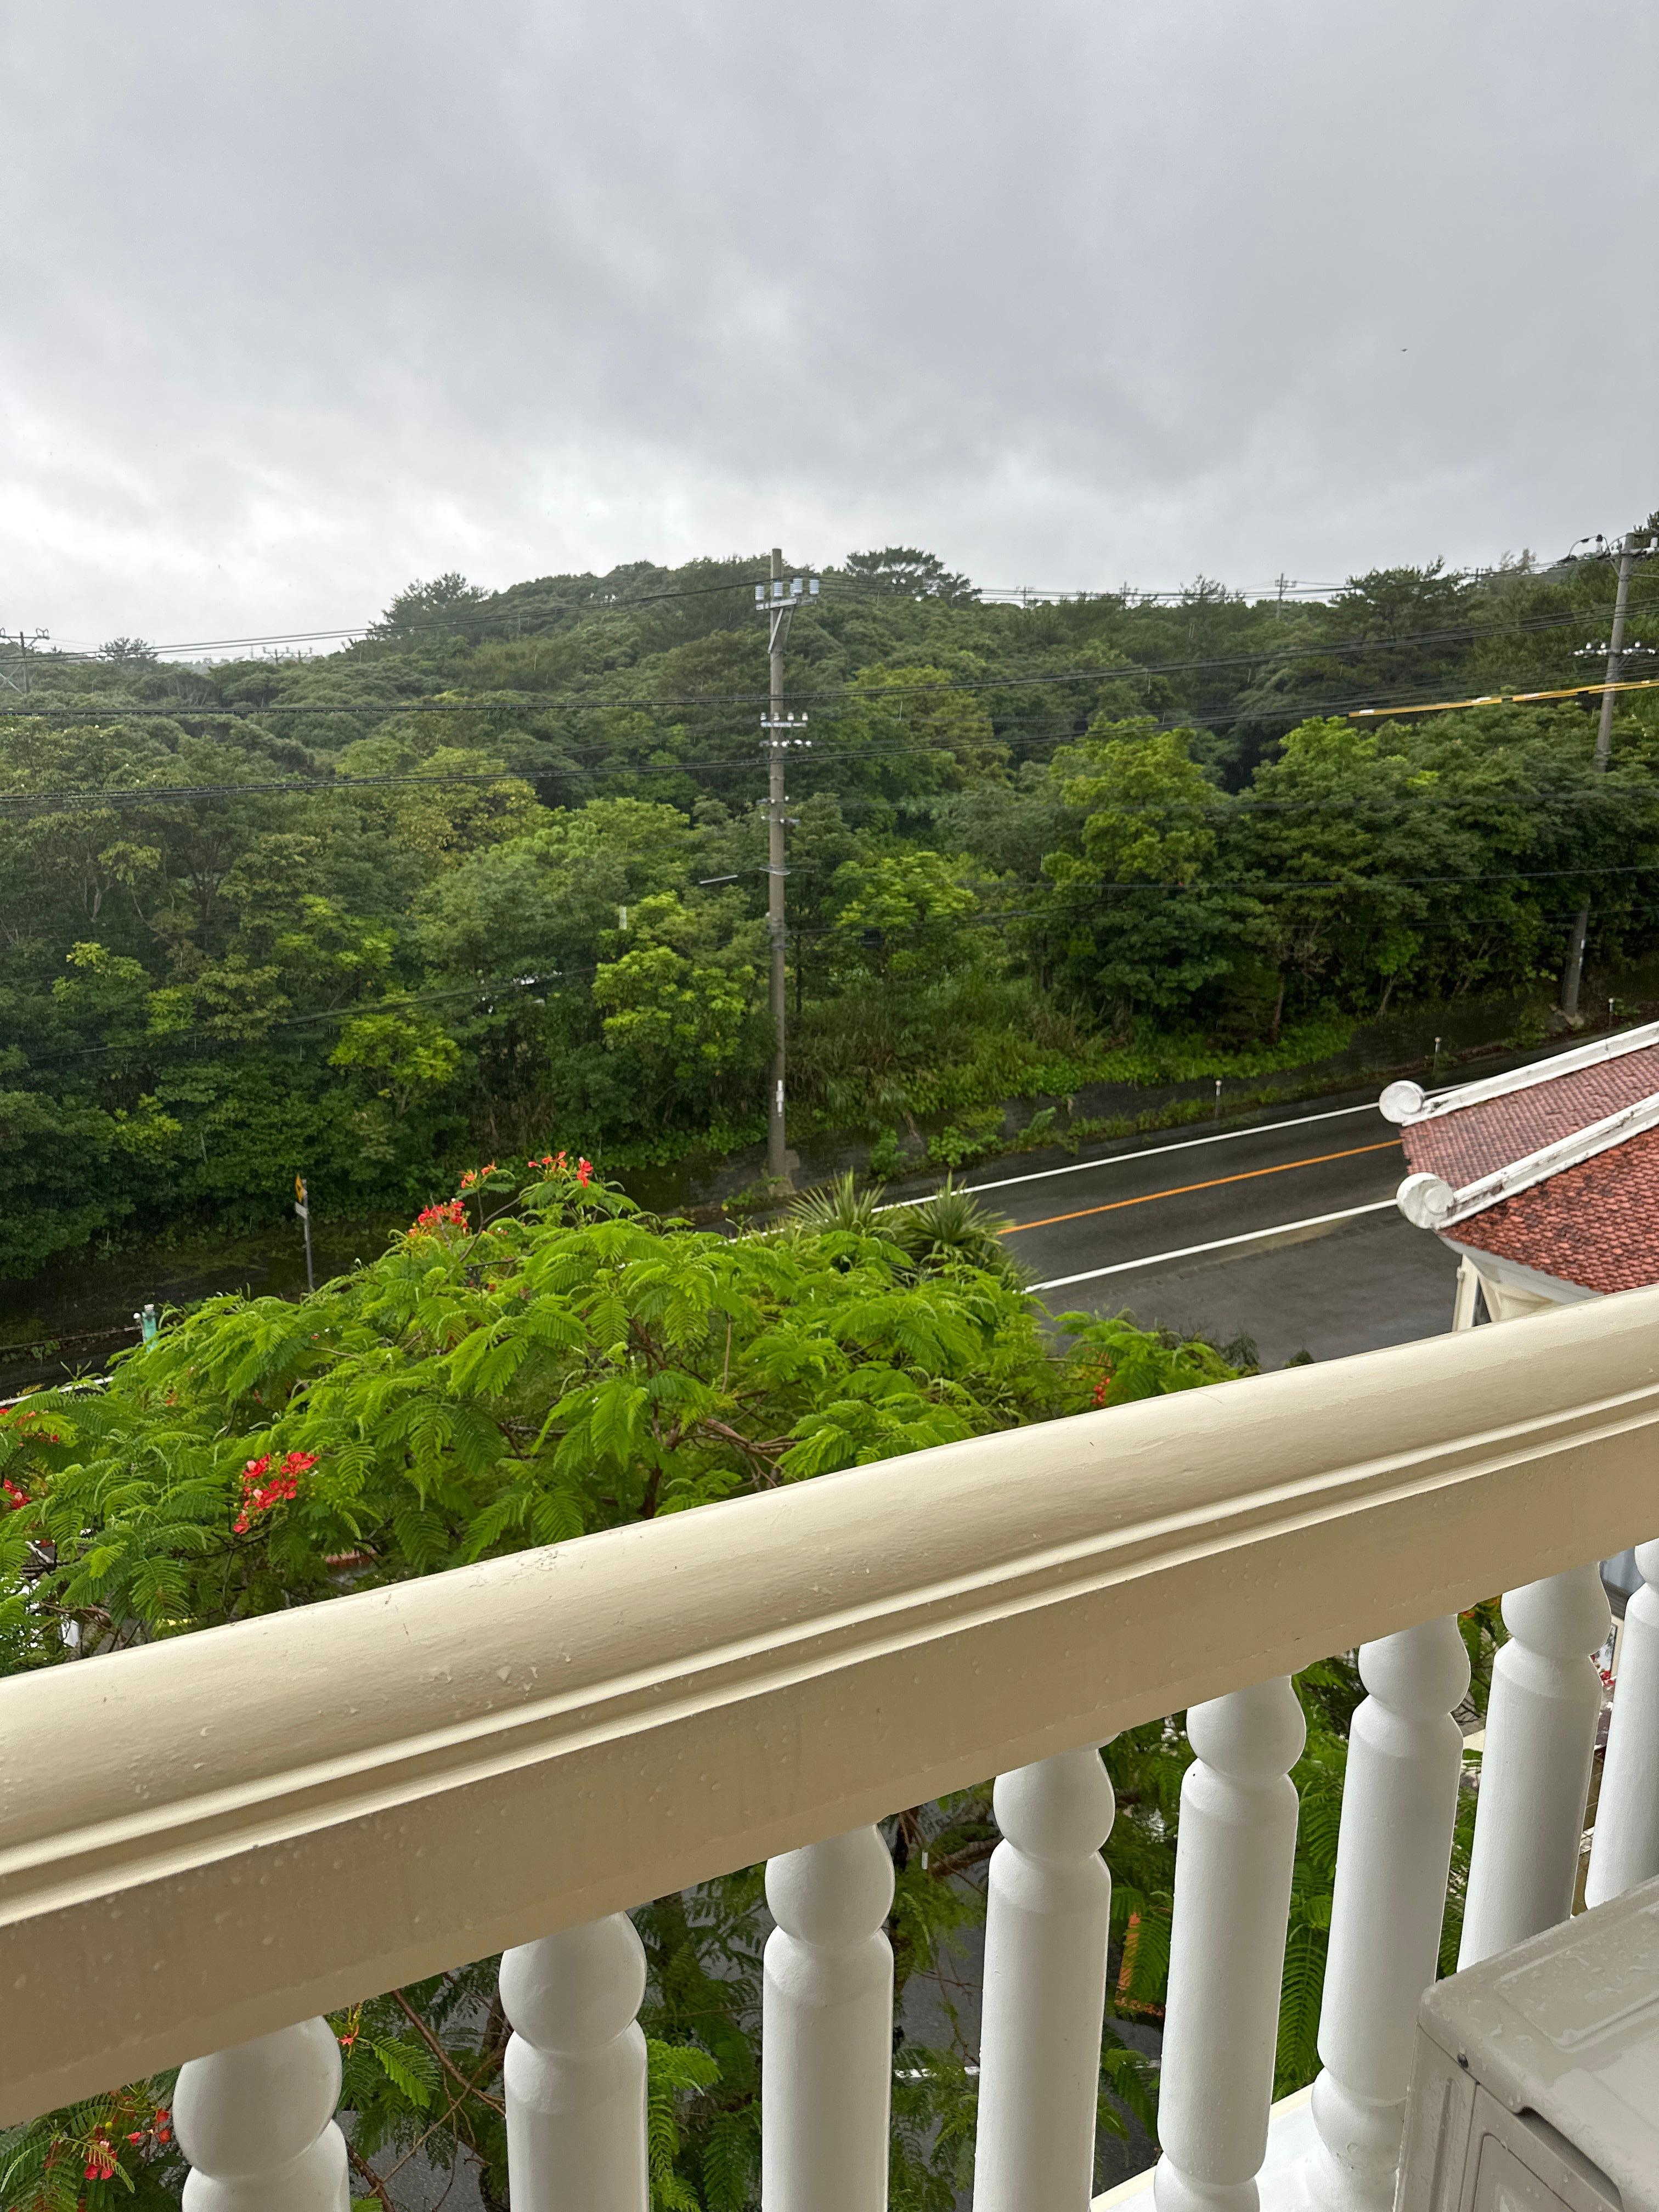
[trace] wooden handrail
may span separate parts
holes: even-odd
[[[8,2120],[799,1845],[1617,1549],[1659,1528],[1659,1288],[1489,1328],[975,1440],[492,1563],[11,1680],[0,1708],[0,2117]]]

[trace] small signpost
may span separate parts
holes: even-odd
[[[314,1291],[315,1283],[307,1188],[304,1177],[297,1173],[295,1180],[295,1211],[303,1225],[307,1287],[308,1291]]]

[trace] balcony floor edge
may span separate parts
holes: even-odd
[[[1270,2112],[1267,2150],[1258,2180],[1261,2212],[1303,2212],[1305,2199],[1299,2178],[1303,2166],[1316,2141],[1310,2106],[1310,2086],[1277,2102]],[[1115,2208],[1151,2202],[1154,2168],[1149,2167],[1092,2199],[1091,2212],[1115,2212]]]

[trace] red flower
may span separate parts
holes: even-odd
[[[577,1177],[579,1186],[585,1187],[589,1183],[594,1171],[592,1163],[584,1157],[578,1161]]]
[[[464,1206],[460,1199],[453,1199],[446,1202],[426,1208],[417,1217],[410,1231],[410,1236],[433,1233],[447,1226],[466,1227],[466,1217]]]
[[[270,1455],[248,1462],[242,1476],[242,1510],[234,1525],[234,1533],[247,1533],[254,1516],[270,1510],[277,1504],[295,1501],[298,1492],[298,1477],[317,1465],[317,1455],[295,1450],[287,1453],[276,1474],[264,1480],[270,1468]]]

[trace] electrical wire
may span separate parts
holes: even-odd
[[[536,989],[552,982],[591,981],[598,968],[589,967],[538,975],[494,979],[474,984],[420,993],[396,993],[380,1000],[361,1000],[344,1006],[312,1010],[295,1015],[275,1018],[266,1024],[261,1037],[274,1030],[293,1030],[325,1024],[343,1024],[379,1014],[397,1014],[410,1006],[446,1001],[462,997],[478,998],[512,989]],[[209,1024],[152,1032],[98,1045],[30,1055],[29,1066],[125,1052],[137,1052],[191,1039],[208,1038],[222,1046],[251,1041],[228,1036]]]
[[[441,990],[395,993],[386,997],[273,1018],[257,1040],[229,1037],[210,1024],[140,1035],[98,1045],[28,1054],[27,1069],[126,1053],[140,1054],[191,1040],[207,1039],[221,1045],[262,1042],[274,1031],[289,1032],[403,1012],[411,1006],[491,997],[501,992],[544,989],[551,984],[591,981],[599,971],[598,965],[490,979]],[[1232,892],[1338,890],[1348,895],[1387,890],[1516,881],[1602,878],[1611,876],[1659,873],[1659,862],[1620,866],[1401,878],[1307,880],[1296,878],[1217,879],[1202,886],[1109,881],[1090,889],[1174,894],[1202,890],[1222,894]],[[1064,927],[1072,917],[1041,908],[952,919],[951,927],[1000,927],[1019,920],[1046,919]],[[866,924],[835,924],[818,927],[795,926],[787,933],[795,941],[837,936],[862,939],[869,934]],[[1419,935],[1458,933],[1413,925]],[[1534,917],[1540,921],[1568,921],[1573,915]]]
[[[507,609],[488,615],[477,609],[450,620],[389,621],[386,614],[365,623],[337,628],[180,641],[146,646],[152,656],[265,645],[278,647],[339,641],[392,644],[413,632],[426,632],[471,642],[506,642],[553,635],[550,629],[514,632],[483,641],[468,638],[466,631],[477,623],[505,624],[509,618]],[[536,620],[548,614],[583,614],[624,611],[635,606],[694,599],[750,589],[773,580],[766,576],[738,577],[718,583],[622,596],[607,596],[597,591],[584,598],[532,603]],[[885,597],[929,597],[896,591],[878,580],[817,570],[808,563],[791,569],[790,574],[817,574],[836,591],[866,591]],[[104,647],[54,640],[38,659],[101,664],[107,659]],[[1085,592],[1074,595],[1081,600],[1103,599],[1114,594]],[[504,599],[513,591],[534,588],[519,585],[491,597]],[[1161,595],[1139,593],[1139,598],[1151,604]],[[372,639],[372,632],[385,629],[383,637]]]
[[[1551,630],[1583,626],[1612,610],[1594,605],[1495,623],[1404,633],[1394,638],[1328,641],[1156,663],[1125,662],[1090,669],[1050,670],[993,677],[965,677],[939,683],[860,687],[857,677],[819,690],[793,688],[786,696],[794,704],[823,703],[853,696],[867,707],[915,696],[1029,689],[1344,658],[1437,645],[1470,645],[1488,637],[1540,635]],[[351,699],[155,706],[123,702],[110,720],[149,719],[241,721],[253,717],[504,713],[660,712],[685,708],[764,706],[770,694],[755,691],[619,697],[592,692],[547,696],[524,692],[458,701]],[[89,708],[85,701],[76,705],[6,707],[5,713],[17,719],[84,719]],[[1241,713],[1274,720],[1298,708],[1295,701],[1264,700]],[[1645,608],[1659,611],[1659,598],[1642,599],[1629,610],[1627,620],[1638,622]]]
[[[40,810],[62,806],[173,804],[196,798],[234,798],[264,793],[337,793],[382,785],[489,785],[577,777],[581,763],[599,763],[588,772],[601,781],[617,776],[649,780],[731,773],[759,775],[764,754],[731,759],[684,759],[676,762],[619,763],[609,745],[566,749],[559,761],[481,771],[446,771],[437,775],[403,770],[356,777],[270,779],[210,785],[104,787],[31,793],[0,793],[0,808]],[[913,744],[818,745],[797,759],[803,775],[822,763],[845,761],[867,764],[909,757],[956,757],[949,745],[927,743]],[[1409,699],[1380,708],[1356,708],[1352,699],[1304,702],[1296,710],[1305,719],[1322,714],[1352,717],[1358,712],[1379,717],[1418,711]],[[1606,690],[1605,684],[1590,684],[1558,693],[1489,695],[1465,702],[1435,702],[1423,711],[1440,711],[1534,699],[1548,700]],[[1232,809],[1311,805],[1313,801],[1278,801],[1218,792],[1208,805]],[[1468,805],[1527,803],[1521,794],[1504,793],[1449,803],[1436,794],[1414,794],[1425,802]],[[1027,758],[1041,750],[1069,747],[1079,743],[1079,732],[1068,732],[1027,741]],[[908,804],[957,794],[916,794],[882,803]],[[1635,679],[1617,688],[1633,690],[1659,688],[1659,679]],[[1189,722],[1160,716],[1162,727],[1188,727]],[[1232,718],[1211,715],[1207,727]],[[1155,811],[1172,802],[1150,802]],[[1540,793],[1539,801],[1551,801],[1557,794]],[[1359,805],[1365,801],[1318,802]]]
[[[1113,801],[1110,811],[1127,814],[1192,815],[1231,821],[1247,815],[1313,811],[1348,811],[1387,819],[1411,809],[1479,813],[1508,809],[1583,805],[1610,807],[1634,795],[1659,794],[1659,783],[1600,779],[1592,786],[1527,792],[1500,790],[1468,797],[1429,791],[1353,798],[1335,796],[1279,799],[1215,790],[1207,799]],[[348,796],[361,789],[392,787],[527,786],[572,772],[564,767],[532,767],[473,772],[389,773],[322,781],[295,780],[178,786],[99,787],[41,793],[0,793],[0,809],[69,811],[77,806],[171,805],[200,799]],[[878,794],[813,790],[787,800],[792,805],[825,796],[843,805],[935,809],[994,787],[982,785],[959,791],[886,797]],[[676,776],[719,769],[761,770],[750,762],[690,762],[676,764],[623,764],[601,771],[601,778]],[[941,752],[939,748],[914,747],[840,752],[818,757],[866,761]]]
[[[151,646],[147,648],[153,656],[264,644],[275,646],[362,639],[388,622],[385,615],[362,623],[338,628],[183,641]],[[721,592],[750,589],[770,577],[738,577],[716,584],[635,594],[626,598],[606,598],[596,593],[586,598],[553,603],[538,602],[538,612],[580,613],[623,611],[633,605],[713,596]],[[450,622],[417,620],[390,623],[391,635],[382,641],[391,643],[411,631],[428,631],[447,636],[464,636],[466,615]],[[102,662],[103,649],[88,647],[84,658]],[[64,649],[55,643],[46,659],[58,659]],[[70,653],[62,657],[80,658],[80,654]]]
[[[969,586],[965,599],[946,599],[945,604],[1040,606],[1117,604],[1126,611],[1147,607],[1232,605],[1258,609],[1266,605],[1340,596],[1352,590],[1358,580],[1314,580],[1280,577],[1267,586],[1219,586],[1212,597],[1202,578],[1192,586],[1151,589],[1128,585],[1073,587]],[[387,625],[396,638],[415,630],[459,635],[456,622],[416,620],[391,623],[385,613],[365,623],[328,628],[173,641],[149,647],[154,654],[206,651],[222,647],[353,641]],[[747,588],[770,577],[756,577],[608,599],[595,591],[582,598],[535,604],[536,613],[585,613],[705,596]],[[818,570],[825,586],[836,592],[850,590],[924,603],[941,594],[908,591],[900,583],[830,566]],[[1440,571],[1437,581],[1473,584],[1503,576],[1521,582],[1547,580],[1551,570],[1510,570],[1479,566]],[[486,596],[499,601],[535,586],[520,584]],[[507,622],[505,608],[489,617],[474,611],[475,620]],[[54,642],[49,659],[61,656],[68,641]],[[102,647],[87,647],[87,658],[102,659]],[[1615,561],[1615,550],[1581,558]]]
[[[1503,704],[1522,704],[1558,701],[1581,696],[1659,689],[1659,678],[1594,682],[1561,689],[1486,695],[1453,701],[1408,706],[1374,707],[1351,710],[1350,718],[1450,712]]]
[[[617,760],[608,749],[589,747],[550,762],[472,771],[387,771],[356,777],[268,779],[183,785],[98,786],[0,793],[0,808],[42,811],[77,806],[162,805],[203,799],[346,795],[376,787],[527,785],[579,777],[584,763],[592,780],[676,778],[719,773],[761,774],[764,757],[636,763]],[[1164,799],[1121,803],[1115,811],[1170,813],[1190,811],[1233,817],[1244,812],[1376,807],[1387,814],[1408,805],[1468,811],[1518,805],[1602,802],[1603,788],[1600,785],[1532,792],[1498,790],[1464,798],[1435,791],[1401,793],[1389,799],[1325,797],[1283,799],[1217,789],[1203,800]],[[910,757],[956,758],[948,745],[927,744],[823,747],[794,763],[803,776],[822,763],[846,761],[865,765]],[[844,803],[918,807],[940,805],[993,787],[983,784],[955,792],[888,795],[805,792],[801,797],[831,796]],[[1070,734],[1030,741],[1030,752],[1075,746],[1079,738]],[[1607,787],[1606,796],[1629,796],[1633,786],[1626,779]],[[1415,711],[1407,705],[1372,710],[1379,715]],[[1328,702],[1329,712],[1353,714],[1338,702]],[[1471,705],[1499,703],[1486,698]]]

